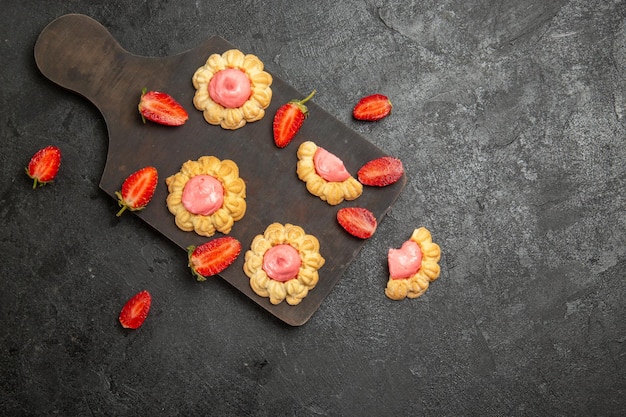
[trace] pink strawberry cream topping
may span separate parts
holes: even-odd
[[[271,279],[282,282],[288,281],[297,277],[301,264],[301,260],[298,251],[289,244],[280,244],[272,247],[266,251],[263,257],[263,263],[262,267],[265,272]]]
[[[318,147],[313,158],[315,169],[318,175],[327,181],[332,182],[341,182],[351,177],[349,173],[346,169],[342,160],[335,155],[320,147]]]
[[[213,75],[209,83],[209,95],[213,101],[226,108],[237,108],[242,106],[249,98],[252,92],[250,78],[241,70],[232,68],[228,68],[219,71]]]
[[[411,240],[405,241],[400,249],[389,249],[388,256],[388,262],[389,272],[392,279],[405,279],[415,274],[421,268],[422,254],[421,249],[417,243]]]
[[[189,179],[183,190],[182,197],[182,203],[186,210],[194,214],[207,216],[212,214],[222,207],[224,198],[224,192],[223,187],[220,181],[211,175],[198,175]]]

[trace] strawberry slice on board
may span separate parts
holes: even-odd
[[[293,139],[297,132],[299,131],[308,115],[308,109],[305,104],[313,97],[316,92],[314,89],[307,97],[301,100],[294,99],[283,105],[278,109],[274,117],[273,124],[273,133],[274,141],[277,147],[282,148],[286,147]]]
[[[397,158],[389,156],[384,156],[370,161],[362,166],[357,173],[358,180],[364,185],[381,187],[393,184],[399,180],[404,173],[404,168],[401,160]]]
[[[337,215],[337,221],[349,234],[362,239],[367,239],[373,235],[377,227],[377,221],[373,213],[366,208],[358,207],[346,207],[338,210]]]
[[[353,110],[353,117],[358,120],[367,121],[376,121],[384,118],[389,115],[392,109],[392,104],[387,96],[380,94],[374,94],[361,98],[355,106]]]
[[[209,277],[220,273],[230,266],[238,257],[242,249],[241,244],[236,238],[229,236],[214,239],[199,246],[191,246],[187,247],[189,264],[193,275],[197,281],[204,281]]]
[[[132,329],[136,329],[140,327],[146,319],[150,309],[152,299],[150,293],[145,290],[136,294],[126,302],[121,311],[119,317],[119,321],[124,328]]]
[[[118,198],[118,203],[122,208],[118,211],[117,216],[121,216],[126,209],[133,211],[141,210],[147,206],[151,199],[156,189],[158,181],[158,174],[156,168],[151,166],[147,166],[129,175],[123,183],[121,190],[115,193]]]
[[[61,159],[61,152],[59,148],[55,146],[48,146],[39,150],[32,156],[26,169],[27,174],[33,181],[33,189],[46,184],[54,180],[60,167]]]
[[[181,104],[176,101],[173,97],[166,93],[157,91],[148,91],[144,87],[138,107],[144,123],[148,120],[164,125],[173,126],[179,126],[184,124],[188,119],[188,114]]]

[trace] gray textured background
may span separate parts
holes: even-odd
[[[0,240],[2,288],[0,292],[0,411],[4,415],[151,416],[359,416],[372,415],[581,416],[626,414],[626,251],[625,226],[626,4],[623,0],[385,1],[143,1],[4,1],[0,27],[0,135]],[[402,158],[409,180],[400,198],[313,318],[302,327],[290,329],[220,280],[194,283],[184,253],[133,216],[116,219],[117,204],[97,188],[107,149],[107,128],[96,108],[82,98],[57,87],[37,71],[32,50],[39,32],[53,19],[65,13],[85,13],[102,23],[128,52],[148,56],[167,56],[190,49],[218,34],[248,53],[259,55],[270,71],[304,93],[316,88],[316,103],[385,151]],[[399,246],[417,226],[426,226],[442,249],[441,276],[420,299],[393,303],[384,297],[387,248]],[[34,191],[23,171],[32,153],[50,143],[62,147],[64,161],[56,184]],[[127,296],[148,287],[154,298],[151,314],[141,330],[124,333],[115,320]],[[357,123],[350,110],[360,96],[376,92],[388,95],[395,106],[391,116],[377,123]]]

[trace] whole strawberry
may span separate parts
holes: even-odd
[[[381,94],[372,94],[361,99],[356,105],[353,110],[353,117],[358,120],[369,121],[377,121],[389,115],[392,109],[391,101],[385,96]]]
[[[145,124],[146,119],[161,124],[171,126],[179,126],[184,124],[188,119],[188,114],[181,104],[180,104],[172,97],[166,93],[155,91],[148,91],[144,87],[138,108]]]
[[[194,276],[199,281],[205,281],[207,277],[218,274],[223,271],[235,261],[241,252],[241,244],[236,238],[229,236],[217,238],[196,247],[192,245],[188,247],[188,255],[189,265]]]
[[[150,201],[155,191],[158,180],[158,174],[156,168],[149,166],[137,171],[128,176],[122,185],[121,191],[115,192],[118,199],[118,204],[122,207],[117,214],[118,218],[127,209],[135,211],[145,208]]]
[[[54,180],[60,167],[61,159],[61,152],[59,148],[55,146],[48,146],[41,149],[33,155],[26,169],[27,175],[34,181],[33,185],[33,189],[46,184]]]
[[[294,99],[283,105],[276,112],[273,122],[273,133],[274,141],[277,147],[282,148],[286,147],[292,140],[303,124],[304,120],[308,117],[308,109],[305,105],[314,95],[317,91],[313,90],[307,97],[301,100]]]

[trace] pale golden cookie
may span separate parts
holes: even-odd
[[[297,174],[300,180],[304,181],[309,192],[331,205],[336,205],[345,200],[353,200],[357,198],[362,194],[363,188],[362,184],[355,178],[351,176],[346,180],[339,182],[328,181],[317,174],[314,162],[314,157],[318,147],[314,142],[306,141],[299,146],[297,153],[298,158],[297,169]]]
[[[250,54],[245,55],[237,49],[232,49],[220,54],[212,54],[203,66],[196,70],[193,76],[192,81],[196,91],[193,101],[195,108],[202,111],[206,121],[211,124],[218,125],[225,129],[234,130],[244,126],[248,122],[254,122],[264,117],[265,109],[269,106],[272,96],[271,84],[273,80],[271,75],[263,70],[264,65],[257,56]],[[251,95],[244,104],[235,108],[227,108],[214,101],[209,94],[209,85],[213,76],[220,71],[229,68],[238,69],[244,72],[250,81]]]
[[[316,285],[319,279],[318,270],[326,263],[319,251],[320,247],[318,239],[314,235],[309,235],[299,226],[289,224],[271,223],[262,235],[257,235],[253,240],[250,248],[245,255],[244,271],[250,279],[250,286],[257,295],[268,298],[272,305],[276,305],[285,300],[290,306],[299,304]],[[262,267],[265,253],[275,245],[288,244],[298,251],[301,262],[297,277],[284,282],[277,281],[269,277]]]
[[[440,259],[440,246],[432,242],[431,234],[426,228],[422,227],[418,229],[415,229],[410,239],[419,245],[422,253],[422,257],[421,266],[415,274],[407,278],[401,279],[395,279],[389,278],[385,292],[387,297],[393,300],[401,300],[407,298],[416,298],[422,295],[429,287],[429,283],[437,279],[440,273],[440,267],[438,263]]]
[[[239,176],[238,166],[231,159],[220,160],[214,156],[203,156],[196,161],[188,161],[183,164],[180,171],[166,179],[169,193],[166,201],[168,209],[175,217],[175,223],[182,231],[193,231],[202,236],[210,237],[217,231],[226,234],[230,233],[235,221],[242,220],[246,211],[246,189],[245,182]],[[182,197],[184,189],[189,180],[198,175],[209,175],[219,180],[223,188],[223,205],[210,215],[195,214],[188,211],[183,204]]]

